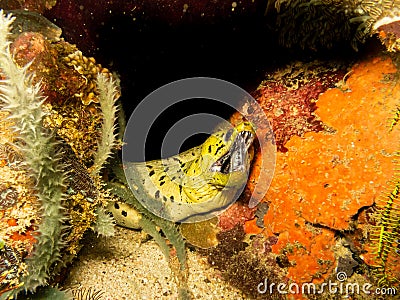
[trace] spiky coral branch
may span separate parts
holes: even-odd
[[[31,256],[26,262],[28,266],[28,274],[20,280],[25,284],[15,292],[19,292],[22,289],[33,291],[39,286],[47,283],[51,266],[60,259],[60,250],[63,244],[62,238],[63,220],[64,220],[62,203],[63,197],[63,186],[64,178],[62,168],[59,163],[59,155],[55,149],[55,142],[52,136],[43,128],[42,123],[45,114],[42,108],[43,98],[40,94],[40,84],[33,84],[32,77],[27,75],[28,64],[20,69],[14,62],[10,51],[8,38],[12,23],[14,19],[10,14],[5,15],[1,9],[0,14],[0,66],[2,74],[6,78],[0,82],[0,105],[10,113],[10,117],[14,124],[13,128],[17,137],[15,144],[23,155],[27,166],[34,182],[37,196],[41,204],[41,221],[36,245]]]
[[[110,237],[115,235],[115,221],[112,216],[109,215],[106,210],[102,207],[98,207],[95,212],[97,216],[96,221],[93,226],[93,230],[98,234],[98,236]]]
[[[115,131],[116,125],[115,125],[117,109],[116,103],[118,91],[117,84],[113,79],[107,79],[105,75],[100,73],[97,77],[97,85],[99,93],[99,100],[102,112],[103,121],[101,131],[101,137],[98,146],[97,152],[94,159],[94,163],[91,169],[91,174],[95,176],[98,174],[106,161],[111,155],[111,153],[116,144],[116,136]]]

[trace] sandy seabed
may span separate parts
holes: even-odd
[[[158,246],[153,240],[143,241],[143,233],[123,228],[117,227],[115,236],[111,238],[96,238],[93,234],[85,240],[85,245],[74,262],[63,288],[68,289],[90,288],[94,291],[102,291],[101,299],[113,300],[128,299],[178,299],[177,286],[167,262]],[[221,279],[219,272],[208,265],[206,258],[202,257],[195,252],[188,251],[189,280],[188,284],[194,299],[247,299],[241,291],[229,285]]]

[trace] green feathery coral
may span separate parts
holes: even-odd
[[[379,285],[384,286],[389,286],[399,282],[400,281],[399,274],[395,274],[391,271],[392,267],[400,258],[398,251],[400,232],[400,203],[399,199],[400,193],[400,182],[398,179],[394,185],[393,189],[387,196],[385,202],[387,203],[382,202],[378,203],[378,210],[379,214],[378,221],[378,225],[374,233],[372,238],[376,243],[377,250],[376,251],[376,256],[379,263],[377,275]]]
[[[97,76],[97,88],[99,92],[99,101],[102,113],[102,119],[101,136],[97,146],[98,146],[97,151],[94,157],[94,163],[91,169],[91,173],[92,177],[97,177],[101,169],[104,165],[106,161],[111,155],[116,145],[117,137],[118,133],[115,133],[116,127],[117,114],[119,111],[116,102],[119,96],[118,94],[119,86],[119,81],[111,78],[108,79],[104,74],[100,73]],[[97,219],[93,226],[93,230],[99,235],[106,236],[113,236],[115,232],[114,225],[115,227],[115,221],[106,211],[103,207],[98,207],[96,211]]]
[[[115,103],[118,98],[118,92],[117,83],[111,79],[107,79],[105,75],[100,73],[97,77],[97,86],[99,93],[99,100],[103,119],[101,131],[101,136],[96,154],[94,159],[94,163],[91,169],[91,173],[93,176],[97,175],[104,164],[111,154],[116,144],[116,138],[117,134],[114,133],[116,126],[115,124],[117,111],[117,107]]]
[[[61,248],[63,244],[62,238],[63,220],[64,220],[62,203],[63,197],[64,177],[62,169],[59,163],[60,155],[55,149],[56,143],[51,134],[43,128],[42,123],[45,116],[42,106],[44,99],[40,94],[40,85],[32,83],[32,76],[27,75],[28,66],[18,67],[14,62],[10,53],[8,37],[12,23],[14,19],[10,14],[6,15],[0,10],[0,62],[1,72],[5,79],[0,82],[0,104],[2,108],[10,113],[9,117],[14,123],[14,129],[18,137],[15,146],[22,152],[26,164],[32,176],[35,185],[36,195],[40,202],[42,219],[38,231],[37,242],[30,258],[26,260],[28,268],[28,274],[21,279],[23,286],[12,293],[17,293],[22,290],[33,291],[39,286],[46,284],[49,277],[49,272],[52,265],[59,261]]]
[[[387,287],[400,283],[400,274],[393,271],[393,266],[399,265],[400,257],[400,177],[399,168],[400,164],[397,160],[394,165],[397,167],[396,172],[389,185],[389,192],[382,195],[380,199],[377,202],[377,225],[375,226],[370,239],[375,242],[375,253],[378,264],[376,271],[379,285]],[[398,124],[400,111],[398,107],[394,116],[390,122],[389,134]]]

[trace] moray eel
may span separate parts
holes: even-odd
[[[144,162],[124,162],[125,175],[132,191],[137,199],[148,209],[153,213],[159,216],[175,222],[196,222],[212,218],[235,201],[242,191],[247,181],[251,161],[253,157],[253,151],[252,144],[255,136],[255,132],[250,122],[243,122],[234,127],[224,128],[214,133],[201,145],[169,158]],[[128,211],[126,207],[122,210],[113,206],[108,208],[114,216],[118,224],[127,224],[133,223],[127,218],[138,218],[135,214]]]

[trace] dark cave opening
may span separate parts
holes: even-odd
[[[98,34],[98,46],[100,50],[96,57],[97,60],[114,71],[120,76],[122,92],[121,100],[127,119],[140,102],[150,93],[164,85],[176,80],[193,77],[209,77],[223,79],[239,86],[250,93],[255,90],[264,78],[266,73],[295,60],[331,59],[335,57],[348,58],[357,54],[346,41],[337,43],[333,49],[318,51],[310,50],[288,49],[279,45],[276,33],[266,21],[265,16],[261,14],[256,16],[243,16],[235,18],[227,18],[203,24],[184,22],[172,25],[153,19],[134,20],[127,16],[115,16],[102,26]],[[226,120],[235,110],[226,105],[208,99],[193,99],[178,103],[172,109],[162,113],[155,121],[146,139],[146,160],[161,158],[160,151],[165,134],[171,126],[184,117],[199,113],[214,114]],[[185,141],[180,151],[186,150],[203,142],[207,136],[199,134],[191,137]]]

